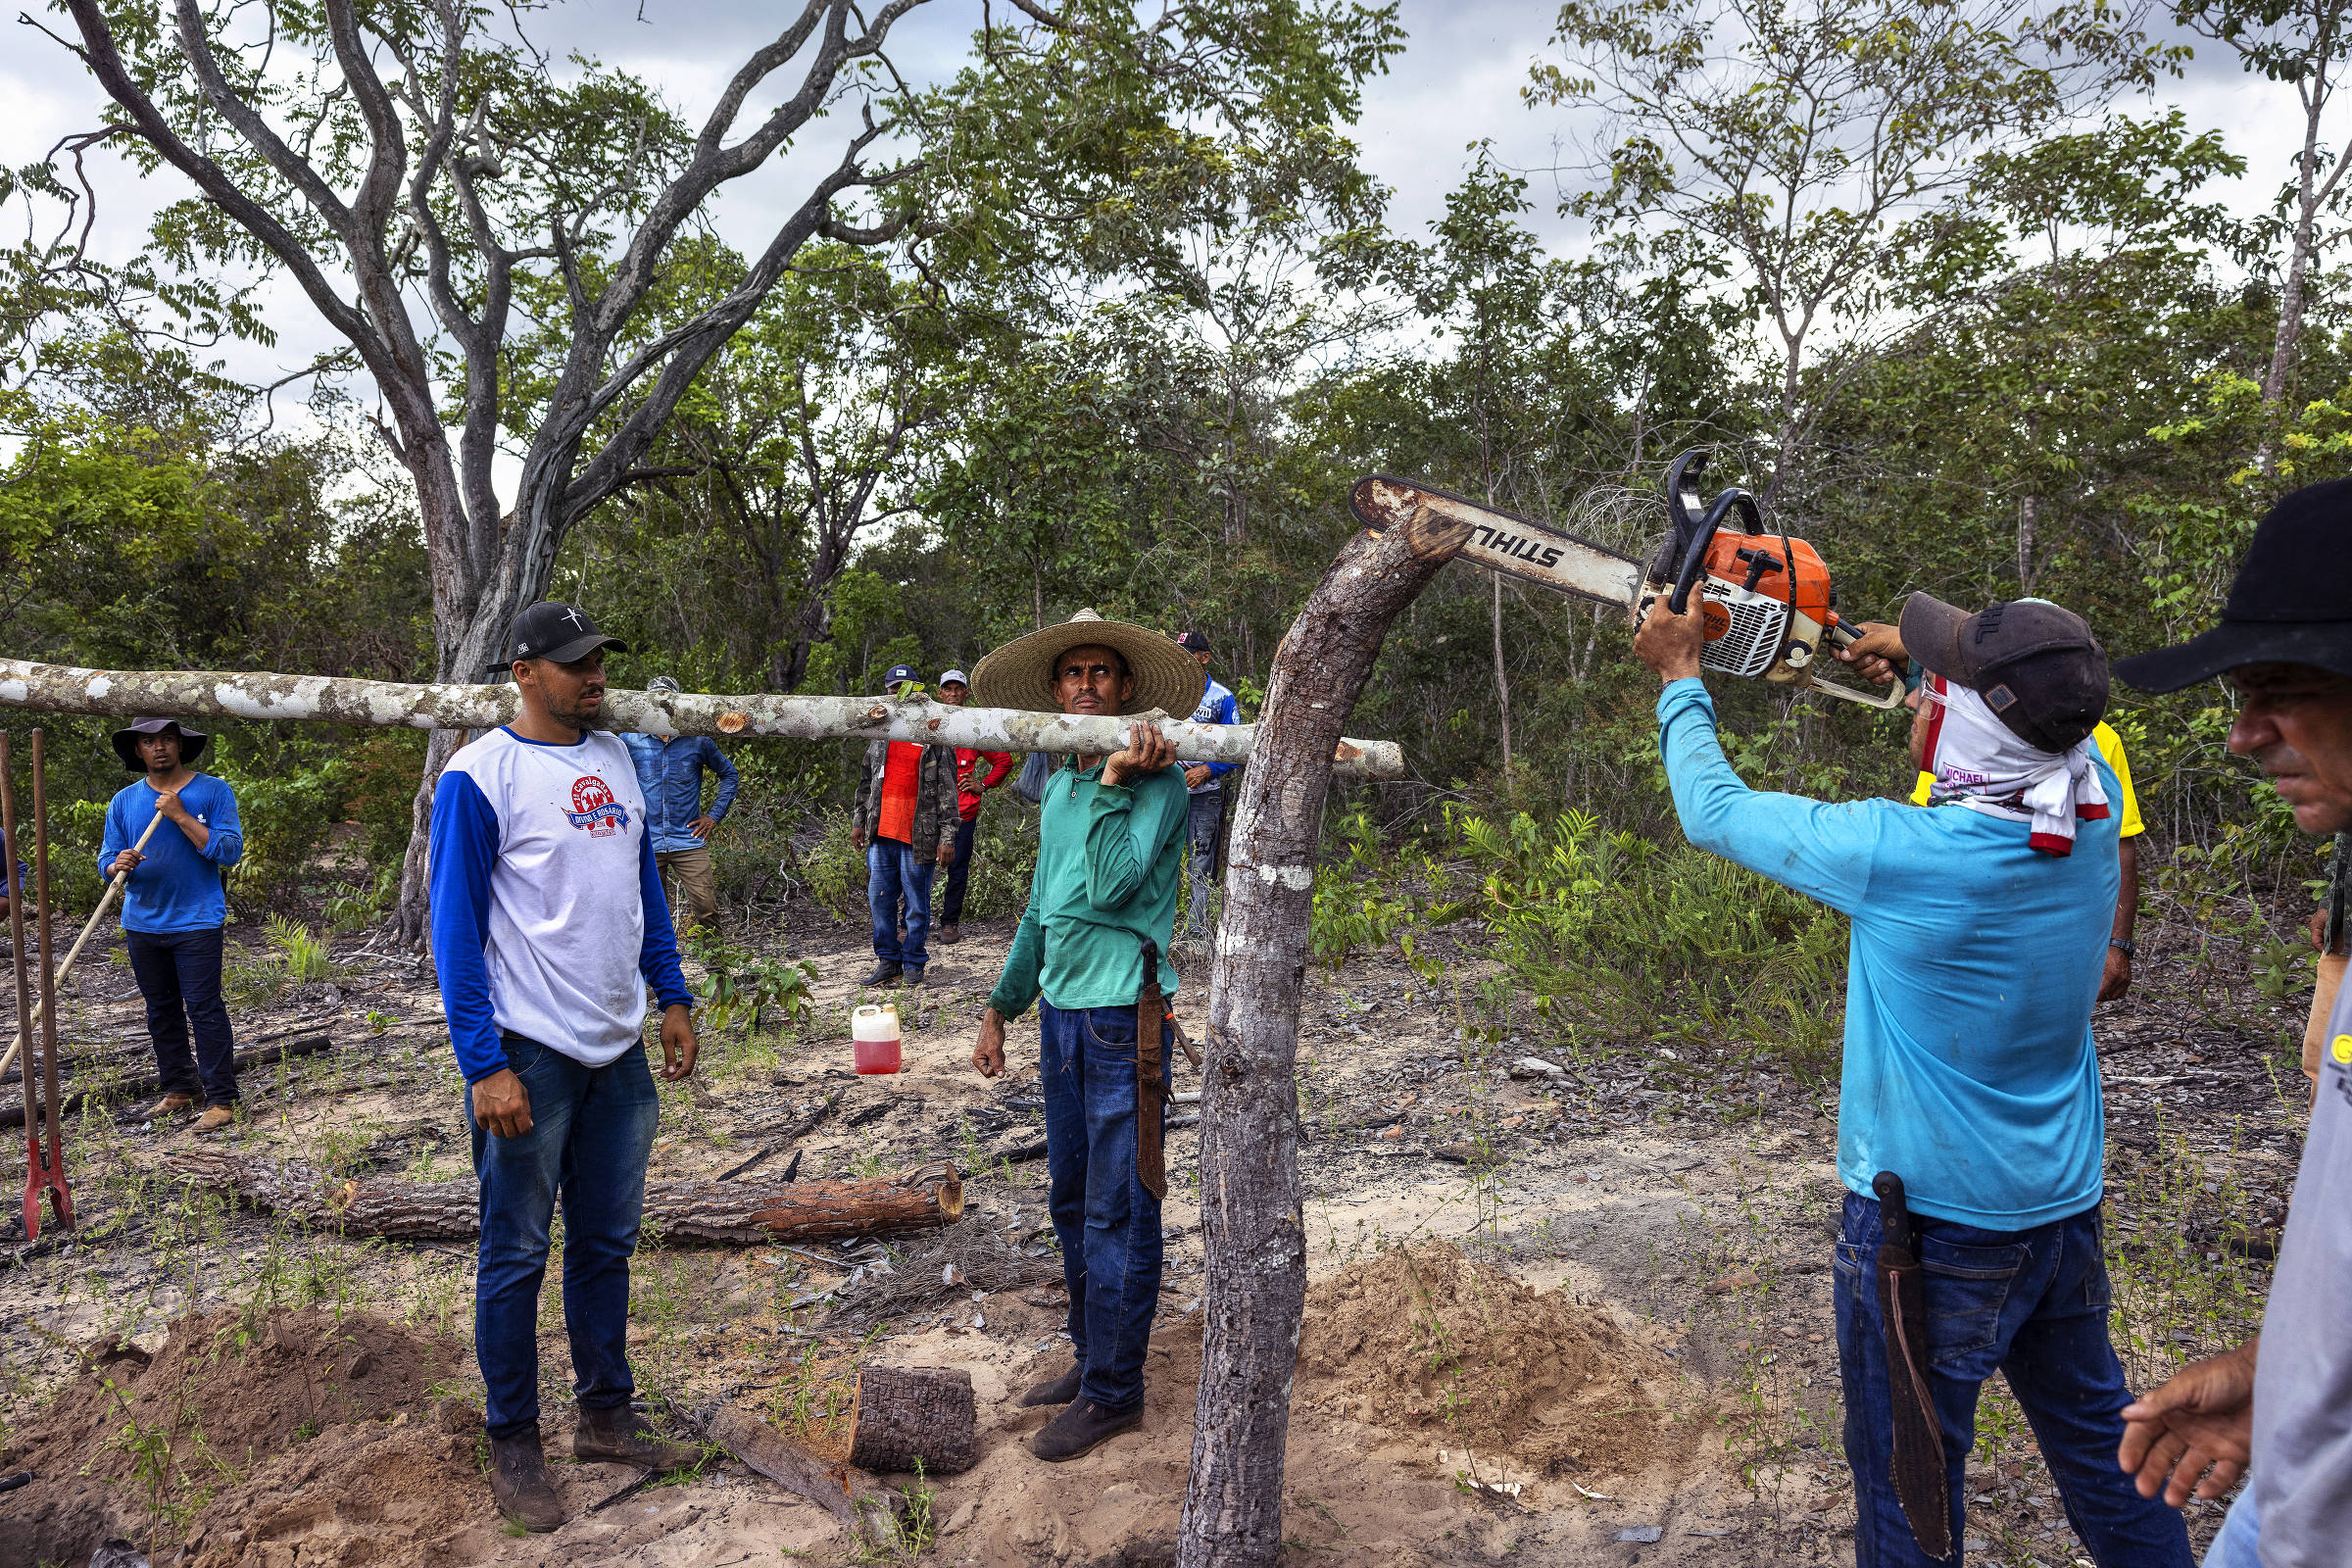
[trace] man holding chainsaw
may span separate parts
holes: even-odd
[[[1666,682],[1658,707],[1661,748],[1680,819],[1692,842],[1841,910],[1852,919],[1838,1163],[1847,1194],[1833,1273],[1848,1457],[1856,1481],[1856,1568],[1959,1563],[1964,1478],[1980,1387],[1998,1368],[2030,1417],[2079,1536],[2101,1568],[2185,1568],[2191,1558],[2180,1515],[2140,1496],[2112,1466],[2130,1394],[2107,1335],[2109,1289],[2101,1252],[2103,1120],[2090,1022],[2118,894],[2116,780],[2088,741],[2108,698],[2106,656],[2080,617],[2039,600],[1997,605],[1972,615],[1919,593],[1894,628],[1868,628],[1854,650],[1863,660],[1914,658],[1930,672],[1913,700],[1912,760],[1937,777],[1937,808],[1923,811],[1889,799],[1832,804],[1747,789],[1725,760],[1699,671],[1705,605],[1675,615],[1661,594],[1637,635],[1635,653]]]
[[[2313,1568],[2343,1563],[2352,1549],[2352,1344],[2343,1332],[2344,1302],[2352,1297],[2352,987],[2340,988],[2321,1039],[2318,1088],[2260,1337],[2231,1352],[2192,1365],[2129,1408],[2119,1461],[2144,1491],[2179,1506],[2191,1494],[2219,1498],[2246,1471],[2252,1475],[2208,1551],[2206,1568]],[[2305,833],[2324,835],[2352,829],[2352,563],[2342,546],[2352,526],[2352,480],[2335,480],[2287,494],[2260,521],[2216,627],[2186,644],[2123,661],[2119,672],[2140,690],[2171,693],[2220,674],[2236,689],[2238,706],[2227,746],[2260,764]]]
[[[1023,1405],[1065,1407],[1032,1439],[1032,1451],[1049,1462],[1075,1458],[1143,1419],[1143,1370],[1162,1271],[1163,1124],[1175,970],[1166,956],[1174,921],[1190,806],[1171,744],[1156,727],[1139,722],[1116,754],[1070,758],[1050,777],[1042,807],[1039,854],[1030,900],[981,1024],[972,1063],[987,1078],[1004,1071],[1005,1024],[1040,1000],[1040,1081],[1046,1107],[1051,1214],[1064,1261],[1074,1364],[1023,1396]],[[1086,612],[1016,640],[984,659],[975,669],[975,697],[985,707],[1106,716],[1142,711],[1190,712],[1200,697],[1203,678],[1191,656],[1163,635]]]

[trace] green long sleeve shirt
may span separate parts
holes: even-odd
[[[1073,1010],[1133,1004],[1141,985],[1140,938],[1148,936],[1159,946],[1162,994],[1173,1000],[1179,981],[1166,956],[1174,921],[1190,803],[1180,768],[1172,766],[1120,786],[1102,785],[1101,762],[1081,773],[1065,763],[1051,776],[1042,809],[1039,856],[1031,897],[990,1004],[1006,1020],[1020,1016],[1040,995],[1056,1008]]]

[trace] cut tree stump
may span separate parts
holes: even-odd
[[[724,1405],[710,1418],[708,1436],[751,1468],[830,1511],[857,1538],[870,1534],[876,1517],[893,1527],[905,1499],[877,1486],[871,1476],[850,1464],[820,1459],[749,1411],[735,1405]]]
[[[975,1397],[969,1372],[959,1369],[860,1366],[856,1387],[849,1462],[869,1472],[954,1474],[969,1469],[976,1459]]]
[[[643,1222],[665,1240],[755,1246],[775,1240],[808,1242],[938,1228],[959,1220],[963,1206],[961,1179],[954,1166],[941,1161],[898,1176],[836,1182],[734,1182],[684,1180],[647,1181]],[[466,1240],[478,1236],[479,1190],[474,1180],[423,1183],[368,1177],[335,1182],[314,1165],[208,1149],[175,1152],[161,1162],[164,1170],[212,1189],[230,1192],[252,1207],[294,1216],[349,1235],[410,1240]]]

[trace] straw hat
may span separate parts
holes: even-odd
[[[979,707],[1060,712],[1052,678],[1054,664],[1068,649],[1088,645],[1109,646],[1123,656],[1136,682],[1125,711],[1136,714],[1156,709],[1179,718],[1192,714],[1205,690],[1205,674],[1191,655],[1161,633],[1132,624],[1106,620],[1091,610],[1081,610],[1067,621],[1020,637],[985,656],[973,669],[972,701]]]

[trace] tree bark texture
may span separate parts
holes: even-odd
[[[1312,892],[1335,739],[1365,683],[1392,621],[1462,547],[1469,528],[1422,508],[1401,529],[1358,534],[1344,547],[1275,654],[1254,758],[1242,786],[1212,973],[1203,1067],[1200,1198],[1207,1260],[1204,1341],[1190,1475],[1178,1549],[1180,1568],[1273,1564],[1279,1552],[1285,1444],[1305,1283],[1305,1245],[1298,1166],[1298,1111],[1294,1072],[1298,1007],[1310,937]]]
[[[440,732],[491,728],[514,719],[519,699],[513,685],[413,684],[260,672],[99,670],[0,659],[0,708],[114,716],[224,717],[431,729]],[[671,694],[609,689],[601,718],[614,732],[807,739],[888,739],[999,751],[1103,754],[1123,749],[1132,719],[957,707],[912,698]],[[1252,759],[1258,725],[1218,726],[1163,717],[1157,721],[1183,761],[1242,762]],[[1352,741],[1334,734],[1325,764],[1343,778],[1396,778],[1403,774],[1401,748],[1396,742]]]
[[[895,1518],[901,1498],[878,1488],[871,1477],[847,1464],[825,1462],[740,1406],[722,1406],[710,1420],[708,1436],[754,1470],[828,1510],[856,1537],[865,1536],[875,1515],[886,1521]]]
[[[858,1181],[797,1183],[672,1180],[646,1182],[644,1223],[664,1240],[755,1246],[775,1240],[812,1242],[938,1228],[959,1220],[963,1205],[960,1176],[950,1166],[932,1165],[905,1175]],[[428,1183],[370,1178],[335,1181],[312,1164],[200,1149],[174,1152],[163,1160],[164,1170],[210,1188],[230,1192],[252,1207],[289,1215],[349,1235],[410,1240],[467,1240],[479,1235],[479,1189],[472,1179]]]
[[[956,1474],[970,1468],[977,1458],[975,1397],[969,1373],[960,1369],[861,1366],[856,1387],[849,1461],[858,1468],[878,1473]]]

